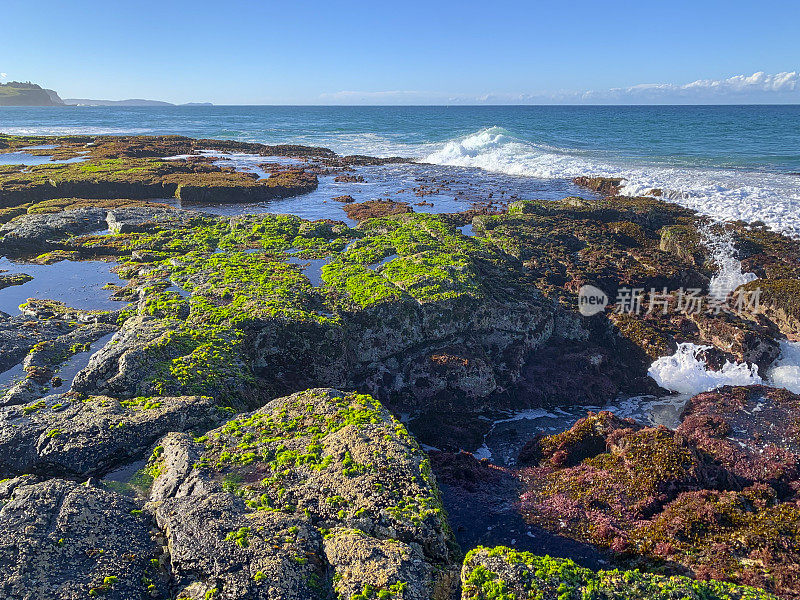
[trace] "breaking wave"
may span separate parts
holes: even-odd
[[[568,178],[584,175],[623,177],[626,181],[621,193],[632,195],[647,195],[654,189],[660,189],[666,199],[720,220],[762,221],[774,229],[795,236],[800,236],[800,177],[793,174],[714,168],[702,168],[662,164],[644,164],[640,161],[607,158],[590,152],[559,148],[530,142],[514,136],[501,127],[490,127],[469,135],[420,149],[419,160],[433,164],[476,168],[513,175],[547,179]]]

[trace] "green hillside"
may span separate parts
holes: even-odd
[[[43,89],[41,86],[28,82],[23,83],[19,82],[10,82],[6,84],[0,84],[0,106],[59,106],[64,104],[56,93],[50,90]]]

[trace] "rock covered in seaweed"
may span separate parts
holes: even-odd
[[[530,522],[613,551],[622,563],[760,587],[786,598],[800,597],[800,555],[796,547],[800,534],[800,511],[797,506],[796,473],[799,459],[792,431],[780,436],[784,420],[799,399],[786,391],[757,388],[729,388],[696,397],[687,408],[687,419],[677,432],[638,425],[604,413],[589,416],[565,432],[535,440],[520,458],[535,466],[520,473],[528,489],[521,497],[521,509]],[[758,402],[764,405],[764,416],[753,419],[749,416]]]
[[[776,600],[775,596],[757,589],[712,581],[700,581],[678,576],[668,577],[635,571],[603,570],[596,572],[579,566],[569,559],[557,559],[539,556],[501,546],[492,548],[479,547],[467,554],[461,575],[463,589],[462,600],[523,600],[531,598],[542,600],[573,600],[603,598],[618,600],[669,600],[677,598],[702,598],[708,600]]]
[[[765,386],[725,387],[695,396],[688,403],[683,412],[683,421],[677,431],[709,454],[744,485],[764,482],[775,488],[781,497],[791,496],[799,492],[800,466],[800,424],[795,416],[800,412],[800,396],[783,389],[770,388]]]
[[[217,587],[230,598],[324,598],[334,590],[341,598],[359,598],[379,593],[388,598],[448,598],[458,578],[452,567],[456,550],[427,459],[403,426],[370,396],[316,388],[270,402],[261,409],[239,417],[194,441],[191,437],[173,435],[164,440],[156,465],[151,497],[157,523],[165,533],[170,550],[172,572],[180,591],[177,597],[200,596]]]
[[[245,405],[255,384],[278,394],[314,385],[354,386],[407,405],[443,401],[453,392],[477,403],[510,387],[518,376],[528,353],[552,336],[554,307],[526,284],[520,265],[493,248],[461,235],[443,219],[430,215],[407,215],[371,220],[357,230],[332,222],[309,222],[287,215],[262,215],[230,219],[199,216],[189,222],[157,221],[149,232],[125,234],[123,251],[131,257],[118,272],[132,282],[119,295],[138,302],[126,312],[117,343],[102,350],[76,380],[76,390],[121,396],[144,395],[223,394],[229,401]],[[297,265],[298,261],[324,261],[316,277]]]

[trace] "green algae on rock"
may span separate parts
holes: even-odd
[[[493,548],[478,547],[467,554],[462,571],[462,600],[527,600],[533,598],[541,600],[647,600],[699,599],[710,600],[776,600],[775,596],[759,589],[713,581],[697,581],[686,577],[676,576],[669,577],[633,571],[603,570],[596,572],[579,566],[569,559],[557,559],[514,550],[500,546]]]
[[[186,154],[200,149],[221,150],[244,148],[266,154],[271,151],[284,155],[289,154],[329,156],[329,150],[301,147],[270,147],[257,144],[242,144],[165,136],[153,138],[141,137],[83,137],[39,138],[35,140],[56,141],[58,148],[46,152],[54,158],[78,158],[78,162],[54,162],[31,166],[22,169],[7,165],[0,169],[0,204],[3,208],[63,198],[105,199],[112,198],[132,199],[175,198],[187,203],[208,202],[255,202],[287,197],[313,191],[318,183],[316,175],[296,166],[274,167],[269,177],[260,180],[256,175],[214,165],[205,157],[195,154],[164,161],[168,155]],[[19,139],[4,135],[0,141],[10,150],[31,142],[30,138]]]
[[[117,295],[138,302],[124,313],[121,334],[75,383],[79,391],[117,395],[212,395],[242,405],[253,384],[280,394],[308,385],[357,385],[385,397],[417,402],[442,396],[451,389],[478,400],[512,384],[529,351],[545,342],[552,333],[552,306],[528,285],[519,264],[488,244],[461,235],[444,219],[431,215],[405,215],[368,221],[356,230],[330,221],[309,222],[286,214],[223,218],[181,211],[180,219],[168,212],[150,220],[148,231],[126,233],[115,247],[124,262],[118,272],[131,283]],[[295,261],[325,261],[316,286]],[[442,353],[463,356],[468,362],[433,360]]]
[[[21,273],[17,274],[7,274],[0,272],[0,290],[11,286],[22,285],[33,279],[30,275],[25,274]]]
[[[272,401],[257,411],[239,417],[197,439],[173,434],[164,439],[151,494],[156,520],[166,534],[171,550],[173,574],[181,590],[201,595],[219,584],[231,598],[324,598],[334,590],[342,598],[374,597],[427,599],[448,598],[457,578],[452,566],[457,552],[427,459],[403,425],[370,396],[327,389],[315,389]]]

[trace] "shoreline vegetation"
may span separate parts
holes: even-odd
[[[587,194],[554,201],[487,196],[463,212],[427,213],[429,191],[447,182],[425,181],[411,203],[359,196],[358,187],[377,169],[411,162],[399,157],[340,156],[324,148],[164,136],[0,136],[0,156],[17,156],[23,164],[0,164],[0,292],[35,284],[42,268],[58,282],[60,266],[77,263],[113,271],[118,280],[95,292],[118,301],[118,308],[74,308],[68,298],[32,297],[0,318],[0,527],[0,596],[19,599],[71,598],[517,600],[800,599],[800,396],[786,389],[720,379],[734,369],[763,384],[800,335],[800,242],[755,223],[713,221],[661,198],[620,196],[620,180],[588,176],[574,180]],[[655,361],[678,360],[694,347],[695,369],[728,385],[688,393],[679,426],[672,430],[593,410],[566,427],[522,439],[511,463],[475,456],[501,412],[604,405],[616,397],[670,396],[651,376]],[[322,189],[330,185],[329,218],[314,220],[250,209]],[[690,312],[675,299],[687,288],[732,301],[738,293],[759,289],[758,304]],[[659,310],[620,311],[624,290],[664,290]],[[589,317],[577,310],[584,285],[604,294],[611,305]],[[234,152],[254,157],[248,170],[229,161]]]

